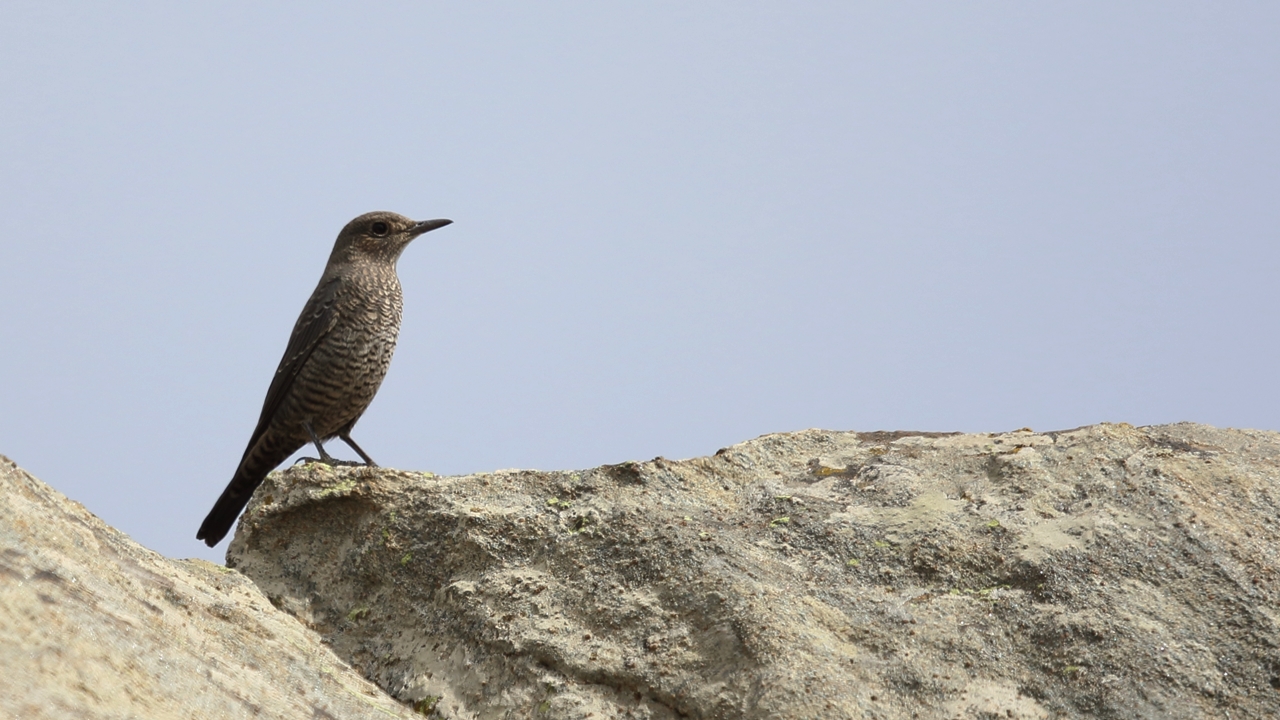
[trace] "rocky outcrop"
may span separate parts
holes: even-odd
[[[31,718],[650,718],[1280,717],[1280,434],[1183,424],[1146,428],[1108,424],[1055,433],[960,434],[803,432],[767,436],[692,460],[627,463],[578,472],[509,471],[448,478],[383,469],[300,466],[272,475],[258,491],[229,550],[228,563],[249,576],[204,562],[168,560],[145,549],[0,457],[0,717]]]
[[[1141,428],[1120,424],[1049,433],[960,434],[803,432],[767,436],[692,460],[627,463],[578,472],[505,471],[457,477],[364,468],[296,467],[272,476],[258,491],[229,550],[228,564],[249,575],[273,602],[316,630],[337,653],[390,693],[424,712],[455,718],[625,718],[1280,717],[1280,434],[1186,424]],[[249,591],[214,570],[185,566],[199,581]],[[223,673],[246,664],[231,649],[212,653]],[[157,610],[140,608],[115,624],[142,626]],[[162,614],[181,614],[160,593],[150,600]],[[129,563],[121,564],[125,582],[141,582]],[[47,584],[72,592],[66,578]]]
[[[0,718],[191,720],[195,718],[274,718],[287,719],[408,718],[416,715],[351,670],[293,618],[274,608],[245,576],[202,561],[172,561],[142,547],[0,456],[0,669]]]

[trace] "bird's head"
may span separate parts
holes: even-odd
[[[330,260],[330,264],[365,259],[385,260],[394,263],[407,244],[421,234],[451,224],[452,220],[444,219],[417,221],[392,212],[377,211],[364,214],[350,221],[338,235]]]

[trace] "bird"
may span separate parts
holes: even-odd
[[[303,446],[313,443],[323,464],[340,464],[324,450],[324,441],[337,437],[348,444],[368,466],[378,466],[351,437],[352,429],[369,406],[387,372],[397,340],[402,314],[402,292],[395,265],[405,247],[418,236],[453,223],[447,219],[416,221],[395,213],[379,211],[363,214],[350,221],[338,235],[320,280],[297,319],[283,356],[268,389],[258,421],[234,475],[200,526],[196,537],[212,548],[222,540],[267,474]]]

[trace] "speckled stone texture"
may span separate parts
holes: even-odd
[[[273,602],[319,632],[337,653],[393,695],[435,716],[454,718],[1131,718],[1280,717],[1280,577],[1280,434],[1183,424],[1149,427],[1109,424],[1051,433],[947,434],[808,431],[765,436],[702,458],[625,463],[577,472],[503,471],[450,478],[384,469],[300,466],[272,475],[257,492],[229,549],[228,563],[251,577]]]
[[[198,560],[170,560],[144,548],[0,455],[0,718],[7,720],[125,720],[257,719],[362,720],[419,717],[357,674],[293,618],[273,608],[248,578],[225,568]]]

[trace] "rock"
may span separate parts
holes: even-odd
[[[455,718],[920,718],[1280,717],[1280,434],[1182,424],[1142,428],[1109,424],[1053,433],[949,434],[804,431],[762,437],[699,459],[624,463],[578,472],[506,471],[449,478],[383,469],[300,466],[275,474],[259,489],[228,552],[228,564],[247,574],[278,605],[314,628],[337,653],[394,696],[436,716]]]
[[[293,618],[274,608],[245,576],[208,562],[170,560],[143,548],[0,455],[0,669],[0,718],[43,718],[181,720],[196,718],[344,718],[407,718],[416,716],[356,673]]]

